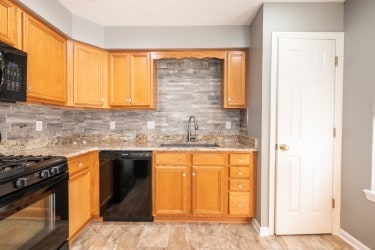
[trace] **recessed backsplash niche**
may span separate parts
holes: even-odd
[[[157,110],[142,111],[114,110],[88,110],[66,109],[22,103],[18,104],[0,103],[0,129],[3,140],[34,139],[40,137],[46,137],[65,136],[77,134],[120,134],[133,138],[140,134],[163,135],[187,134],[187,122],[190,115],[194,115],[197,119],[199,126],[198,135],[227,135],[231,134],[246,135],[246,111],[236,110],[221,110],[222,61],[217,59],[198,59],[188,58],[186,59],[162,59],[157,62],[158,75],[157,80],[157,102]],[[43,121],[42,131],[36,131],[36,121]],[[155,128],[147,128],[147,121],[155,122]],[[231,129],[225,129],[226,120],[231,122]],[[110,121],[115,121],[115,129],[110,129]]]

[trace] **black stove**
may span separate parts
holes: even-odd
[[[0,155],[0,198],[16,191],[27,187],[48,179],[56,175],[63,173],[67,171],[67,161],[65,157],[55,156],[36,156],[28,155],[30,156],[18,155]]]

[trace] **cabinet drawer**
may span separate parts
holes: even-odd
[[[234,191],[249,191],[250,189],[250,181],[248,180],[229,180],[229,190]]]
[[[225,165],[225,155],[221,154],[210,154],[206,153],[204,154],[193,154],[193,165]]]
[[[229,174],[230,178],[249,178],[250,174],[250,168],[248,167],[230,167],[230,172]]]
[[[251,155],[249,154],[230,154],[230,159],[229,161],[230,165],[250,165],[251,161]]]
[[[71,176],[78,172],[88,168],[90,167],[92,163],[91,159],[91,154],[85,154],[72,158],[68,159],[69,175]]]
[[[158,165],[185,165],[189,163],[188,157],[189,155],[185,153],[156,153],[155,155],[154,153],[155,160],[155,164]]]
[[[229,192],[229,215],[249,215],[250,213],[250,193],[248,192]]]

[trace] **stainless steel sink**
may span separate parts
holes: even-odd
[[[194,147],[210,147],[208,148],[215,147],[221,147],[218,144],[214,143],[164,143],[159,145],[161,146],[159,147],[187,147],[185,148]]]

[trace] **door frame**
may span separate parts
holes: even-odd
[[[276,135],[277,95],[278,53],[278,42],[279,38],[322,39],[335,40],[336,44],[336,55],[339,59],[335,75],[335,92],[334,111],[335,115],[334,120],[334,125],[336,129],[336,136],[334,142],[334,152],[333,159],[334,163],[333,170],[333,197],[335,200],[335,208],[333,209],[332,234],[338,235],[340,228],[341,196],[341,156],[342,134],[342,122],[343,100],[343,77],[344,55],[344,32],[272,32],[272,45],[271,68],[270,104],[270,128],[269,161],[269,228],[268,233],[272,236],[275,232],[275,225],[276,193],[275,187],[276,185]]]

